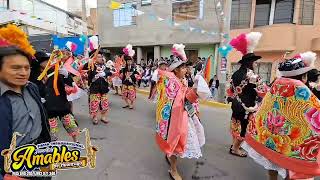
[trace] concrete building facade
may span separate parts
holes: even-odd
[[[98,0],[97,16],[98,31],[102,47],[107,48],[111,54],[116,54],[121,53],[121,49],[129,43],[133,45],[137,53],[136,59],[139,64],[142,60],[153,59],[155,60],[161,57],[169,57],[171,54],[171,48],[173,43],[182,43],[186,45],[186,53],[189,59],[194,60],[198,57],[208,57],[211,55],[216,57],[217,45],[220,41],[219,25],[218,18],[215,9],[215,4],[210,0],[182,0],[178,1],[164,0],[141,0],[133,1],[125,0],[121,1],[124,6],[131,6],[133,11],[126,9],[113,10],[105,7],[110,4],[110,0]],[[185,32],[181,27],[186,26],[199,27],[204,30],[218,33],[215,35],[210,35],[205,33],[190,31],[188,28]],[[155,19],[150,19],[149,13],[164,19],[162,22]],[[168,25],[167,20],[172,20],[172,23],[180,23],[177,27]],[[138,17],[134,12],[136,9],[146,13]]]
[[[232,7],[231,27],[233,28],[231,31],[231,36],[235,37],[241,33],[245,33],[255,31],[262,32],[263,36],[260,43],[255,52],[263,57],[258,64],[258,73],[263,77],[266,82],[271,82],[276,76],[276,70],[279,60],[281,60],[285,53],[287,53],[287,58],[292,57],[296,54],[311,50],[318,54],[318,59],[316,63],[317,68],[320,68],[320,0],[237,0],[233,0]],[[236,63],[241,57],[240,53],[233,51],[229,56],[229,71],[235,71],[238,67]]]
[[[24,27],[25,31],[31,36],[36,35],[54,34],[69,35],[77,35],[82,34],[87,31],[87,24],[83,21],[82,21],[80,16],[73,14],[55,6],[41,0],[32,0],[34,1],[26,0],[0,0],[0,6],[1,10],[0,15],[0,24],[3,25],[10,23],[16,23]]]

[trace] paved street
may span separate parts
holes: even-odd
[[[154,132],[153,128],[154,124],[155,104],[150,103],[144,95],[138,95],[137,105],[135,111],[125,110],[121,108],[123,103],[120,97],[112,95],[110,97],[111,104],[110,119],[111,123],[107,125],[101,123],[97,126],[93,126],[88,116],[88,109],[86,96],[74,103],[75,114],[78,119],[81,128],[89,128],[91,135],[93,144],[98,146],[100,150],[97,155],[97,168],[93,170],[89,169],[60,171],[56,179],[61,180],[67,179],[100,180],[165,180],[170,179],[167,172],[169,167],[166,162],[163,155],[159,150],[154,140]],[[206,133],[206,144],[203,150],[204,157],[198,160],[179,160],[179,169],[184,179],[185,180],[197,179],[202,180],[214,179],[215,180],[258,180],[266,179],[265,171],[250,159],[240,159],[228,154],[228,150],[230,143],[230,139],[228,131],[228,125],[230,114],[229,110],[218,109],[202,106],[201,109],[201,119],[204,125]],[[60,135],[65,137],[65,131],[61,128]],[[84,142],[82,137],[81,142]]]

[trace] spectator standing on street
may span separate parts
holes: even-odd
[[[24,32],[16,26],[12,25],[7,25],[9,26],[0,29],[0,115],[0,151],[10,148],[11,140],[14,132],[18,132],[24,136],[17,136],[17,146],[20,146],[28,144],[37,144],[51,141],[49,131],[49,126],[46,113],[42,104],[40,95],[37,86],[28,81],[30,74],[30,64],[31,58],[36,53],[28,41]],[[4,165],[4,157],[0,155],[0,179],[5,176]],[[45,179],[43,178],[32,178],[35,179]]]
[[[149,84],[151,77],[152,73],[151,70],[152,72],[151,66],[148,66],[145,70],[142,78],[142,82],[144,85],[144,87],[148,87],[149,85]]]
[[[212,97],[215,101],[217,94],[218,96],[219,81],[216,74],[215,76],[214,74],[214,78],[210,79],[209,84],[210,89],[211,91]]]

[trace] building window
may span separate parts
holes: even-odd
[[[256,70],[255,70],[258,75],[262,78],[263,82],[267,83],[268,84],[270,83],[272,68],[272,63],[258,63]]]
[[[141,5],[143,6],[147,5],[151,5],[151,0],[141,0]]]
[[[295,0],[257,0],[256,3],[256,7],[255,14],[256,12],[255,19],[255,26],[263,26],[275,24],[286,23],[291,23],[293,22],[294,8],[294,4]]]
[[[203,10],[204,6],[203,4],[203,0],[173,0],[172,3],[172,11],[173,21],[177,22],[178,21],[184,21],[198,19],[203,19]]]
[[[315,2],[315,0],[301,0],[300,3],[300,11],[299,24],[306,25],[313,25],[314,21]]]
[[[8,9],[8,7],[7,0],[0,0],[0,9]]]
[[[116,10],[113,10],[113,21],[114,27],[128,26],[132,25],[136,25],[136,3],[125,3],[121,6],[124,7]]]
[[[294,10],[294,1],[296,0],[276,0],[275,9],[274,19],[273,23],[275,24],[284,23],[291,23],[293,22]]]
[[[262,26],[269,25],[269,23],[270,13],[272,0],[257,0],[256,2],[255,19],[255,26]]]
[[[231,29],[235,29],[248,28],[250,27],[251,14],[252,0],[233,0],[232,3],[231,22]]]

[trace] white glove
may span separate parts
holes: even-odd
[[[247,77],[249,77],[249,83],[256,84],[258,81],[259,76],[255,74],[254,73],[252,70],[249,70],[247,74]]]
[[[106,76],[105,72],[101,72],[97,74],[99,77],[105,77]]]
[[[67,72],[66,68],[63,67],[59,69],[59,74],[63,75],[66,79],[68,76],[68,70]]]
[[[41,98],[41,102],[44,103],[47,101],[43,98]]]
[[[97,79],[101,77],[105,77],[106,73],[105,75],[105,72],[101,72],[95,75],[96,80]]]

